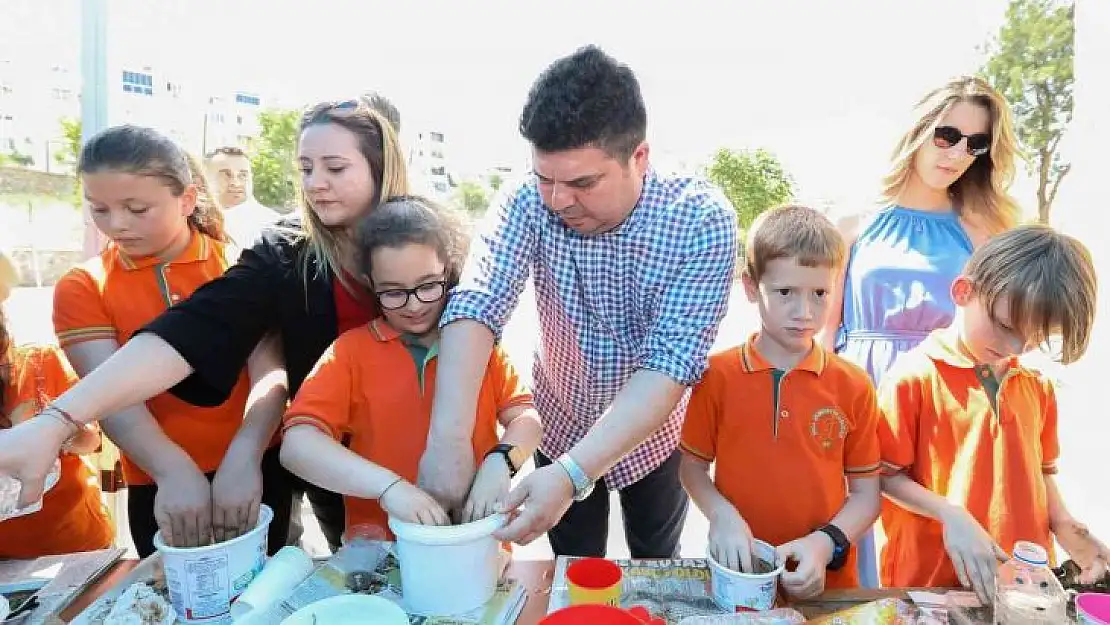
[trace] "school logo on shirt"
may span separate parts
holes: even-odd
[[[843,412],[837,407],[827,407],[816,410],[811,419],[811,434],[824,450],[829,450],[833,448],[837,441],[845,439],[848,429],[847,419]]]

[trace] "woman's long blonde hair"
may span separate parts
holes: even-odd
[[[356,100],[321,103],[308,110],[302,117],[299,132],[317,124],[335,124],[351,132],[357,137],[360,151],[368,162],[376,186],[372,209],[392,198],[409,195],[407,167],[395,127],[388,117],[377,109],[370,98],[363,97]],[[303,278],[307,284],[314,271],[326,270],[348,287],[341,266],[341,249],[353,244],[348,228],[326,227],[312,208],[303,188],[301,192],[304,231],[308,244],[302,259]]]
[[[1004,97],[983,79],[970,76],[961,76],[930,92],[916,104],[914,124],[901,138],[893,154],[890,172],[882,180],[882,202],[889,205],[895,201],[909,179],[915,154],[925,142],[931,140],[932,134],[941,119],[958,102],[968,102],[980,105],[988,110],[990,118],[991,147],[988,153],[977,158],[963,175],[949,187],[948,191],[954,207],[962,216],[977,218],[992,234],[1004,231],[1016,225],[1020,218],[1020,208],[1008,192],[1015,175],[1015,161],[1020,152],[1014,130],[1009,106]]]

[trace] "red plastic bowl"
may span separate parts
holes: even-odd
[[[539,622],[540,625],[665,625],[664,621],[653,619],[640,607],[630,611],[614,607],[602,605],[579,605],[564,608],[552,613]]]

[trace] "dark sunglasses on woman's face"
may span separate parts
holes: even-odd
[[[933,144],[940,149],[948,149],[957,144],[966,137],[967,141],[966,148],[968,154],[972,156],[980,156],[987,153],[990,149],[991,137],[986,133],[980,133],[965,135],[957,128],[949,126],[939,126],[934,130]]]

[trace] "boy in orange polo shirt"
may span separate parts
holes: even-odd
[[[1024,226],[996,236],[977,250],[951,288],[958,314],[950,327],[933,332],[920,346],[903,355],[883,380],[879,399],[886,415],[879,428],[883,462],[883,523],[887,538],[881,560],[881,580],[886,586],[951,587],[958,583],[973,588],[984,602],[992,600],[997,566],[1020,540],[1038,543],[1051,553],[1053,536],[1082,568],[1087,581],[1099,580],[1106,572],[1110,551],[1069,514],[1053,478],[1059,453],[1056,398],[1050,381],[1018,363],[1017,357],[1054,336],[1062,336],[1062,362],[1072,363],[1086,351],[1095,313],[1097,283],[1089,252],[1076,240],[1044,226]]]
[[[74,439],[60,458],[61,470],[58,482],[44,496],[40,508],[36,511],[0,521],[0,558],[24,559],[107,548],[112,544],[113,534],[111,523],[100,499],[99,481],[78,454],[93,452],[100,444],[99,431],[87,430]],[[49,402],[70,387],[78,379],[58,349],[51,346],[17,346],[6,325],[2,309],[0,309],[0,428],[10,427],[43,412]],[[17,273],[8,256],[0,251],[0,306],[17,282]],[[36,418],[57,418],[61,416],[45,412]]]
[[[387,517],[409,522],[442,525],[452,521],[436,501],[414,485],[429,431],[436,372],[438,322],[451,288],[457,283],[465,253],[466,230],[450,211],[421,198],[405,197],[384,202],[359,225],[357,240],[363,268],[383,313],[370,324],[344,333],[330,346],[301,387],[285,416],[282,461],[290,471],[321,487],[345,495],[348,529],[356,525],[375,525],[388,537]],[[511,478],[538,445],[541,431],[531,394],[522,385],[503,351],[496,349],[487,366],[477,402],[477,418],[472,440],[475,457],[483,459],[460,519],[475,520],[495,513],[498,501],[507,494]],[[497,430],[499,422],[505,429],[499,445]]]
[[[797,569],[783,574],[783,587],[792,597],[803,599],[819,594],[826,587],[858,587],[853,541],[873,524],[879,511],[879,451],[876,430],[879,417],[874,391],[866,372],[824,349],[813,339],[828,313],[827,301],[845,254],[845,242],[832,224],[813,209],[787,205],[761,214],[748,233],[743,284],[749,301],[758,305],[762,328],[744,344],[710,356],[708,371],[692,392],[682,436],[682,481],[692,500],[710,521],[709,554],[726,567],[751,572],[753,538],[778,546],[779,558],[795,561]]]

